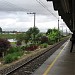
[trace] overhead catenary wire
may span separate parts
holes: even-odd
[[[59,20],[59,16],[57,17],[52,11],[51,13],[51,9],[50,11],[47,6],[40,0],[35,0],[44,8],[51,14],[58,20],[61,21],[62,24],[62,22],[63,21]]]
[[[47,6],[40,0],[36,0],[39,4],[51,14],[57,19],[59,18],[52,12],[51,13],[51,9],[50,11]],[[18,8],[20,8],[21,11],[24,10],[22,11],[27,10],[29,9],[25,9],[21,7],[15,5],[5,0],[3,1],[5,2],[9,5],[12,5]]]
[[[49,10],[47,6],[40,0],[35,0],[44,8],[51,14],[58,19],[56,15],[51,12],[51,10]],[[8,6],[10,4],[15,6],[16,8],[17,6],[5,0],[4,1],[8,3]],[[26,10],[25,9],[21,7],[22,10]],[[18,6],[18,8],[19,8],[19,7]]]
[[[63,21],[59,20],[59,14],[58,17],[52,12],[51,13],[51,9],[50,11],[47,6],[40,0],[35,0],[44,8],[51,14],[59,21],[61,21],[62,24],[62,22]],[[59,23],[59,22],[58,21],[58,23]],[[65,22],[64,21],[64,23],[65,23]]]
[[[58,19],[56,15],[55,14],[50,11],[52,10],[49,10],[47,6],[40,0],[35,0],[44,8],[51,14],[56,18]]]
[[[5,0],[3,0],[3,2],[10,6],[12,6],[18,9],[14,10],[17,11],[24,11],[28,9],[25,9],[22,7],[16,5],[12,3]],[[12,10],[7,10],[10,11],[14,11]]]

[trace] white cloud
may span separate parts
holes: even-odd
[[[58,23],[56,16],[57,18],[58,16],[58,12],[54,11],[52,2],[48,2],[45,0],[37,0],[43,2],[43,5],[47,8],[45,8],[39,4],[36,0],[0,0],[0,12],[1,10],[0,15],[0,28],[1,26],[3,30],[11,30],[26,31],[29,27],[33,27],[34,25],[34,18],[33,14],[27,14],[27,12],[35,12],[36,14],[36,25],[41,31],[45,31],[49,28],[53,28],[56,27],[57,29]]]
[[[30,14],[31,15],[24,13],[26,12],[18,12],[12,13],[14,12],[6,13],[2,13],[0,12],[0,13],[4,15],[2,16],[0,16],[0,28],[1,26],[3,30],[12,30],[25,31],[29,28],[34,26],[34,16]],[[36,14],[36,18],[35,23],[36,21],[36,27],[37,27],[42,31],[47,31],[47,29],[51,28],[55,28],[53,27],[57,28],[58,24],[58,20],[56,19],[52,19],[50,16],[46,15],[48,16],[44,15],[40,15]],[[61,23],[60,22],[60,24],[61,24]]]

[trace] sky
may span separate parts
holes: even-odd
[[[10,31],[16,30],[17,31],[27,31],[29,28],[34,26],[34,15],[32,14],[28,14],[26,13],[34,12],[36,13],[35,20],[35,26],[39,28],[41,32],[45,32],[48,30],[46,29],[53,28],[58,28],[58,17],[59,17],[60,30],[62,30],[62,27],[65,32],[66,30],[66,28],[69,30],[59,15],[58,15],[58,11],[54,11],[53,4],[52,2],[48,2],[45,0],[0,0],[0,26],[3,30]]]

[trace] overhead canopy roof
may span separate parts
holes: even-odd
[[[58,10],[59,14],[61,17],[65,22],[71,31],[75,30],[75,17],[74,12],[75,14],[75,8],[74,7],[75,1],[73,0],[46,0],[49,1],[53,1],[54,9],[57,10]]]

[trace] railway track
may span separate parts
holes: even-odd
[[[2,75],[30,75],[31,74],[40,66],[49,58],[47,57],[50,57],[61,45],[66,42],[67,39],[65,39],[65,40],[52,47],[52,48],[43,53],[39,55],[33,59],[29,61],[23,65],[19,67],[8,73]]]

